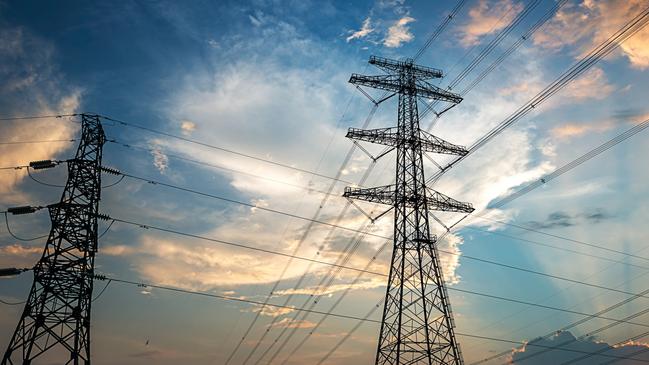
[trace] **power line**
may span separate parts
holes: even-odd
[[[571,67],[554,81],[503,121],[493,128],[485,135],[472,144],[469,148],[467,154],[454,159],[446,165],[443,169],[427,181],[436,181],[445,173],[458,163],[466,158],[493,139],[507,128],[514,124],[562,89],[572,81],[589,69],[602,58],[609,54],[627,39],[645,27],[646,24],[649,19],[649,8],[646,8],[639,14],[617,31],[617,32],[591,51],[578,62]]]
[[[296,259],[309,262],[331,266],[353,271],[361,271],[368,274],[382,276],[386,276],[386,274],[352,267],[309,258],[292,254],[289,254],[277,251],[265,249],[244,244],[193,234],[171,229],[136,222],[118,218],[110,217],[113,221],[139,227],[143,229],[149,229],[197,239],[226,245],[275,255]]]
[[[549,247],[557,248],[560,249],[558,247],[550,245],[544,244],[542,244],[538,242],[524,239],[520,238],[515,238],[521,240],[528,242],[533,242],[537,244]],[[597,256],[584,253],[580,253],[585,255],[586,256],[591,256],[596,257],[602,259],[606,259],[600,256]],[[615,260],[609,260],[612,261],[620,263],[624,263],[623,262]],[[571,251],[577,253],[577,251],[573,251],[568,249],[562,249],[565,250]],[[530,189],[526,192],[529,192],[534,189]],[[625,254],[627,253],[620,252],[618,253]],[[637,266],[638,265],[628,264],[629,265]],[[507,202],[506,202],[501,205],[503,205],[507,204]],[[512,237],[513,239],[513,236],[509,236],[507,237]],[[561,236],[557,236],[558,239]],[[574,167],[578,166],[579,165],[575,165]],[[488,232],[491,233],[495,233],[493,232]],[[560,238],[564,238],[566,237],[562,237]],[[631,256],[635,256],[637,255],[633,255]]]
[[[14,234],[10,228],[8,217],[8,212],[4,211],[6,212],[1,212],[4,214],[5,220],[5,224],[7,231],[13,238],[17,240],[26,242],[33,241],[41,239],[48,237],[48,235],[44,235],[31,238],[23,238],[18,236]]]
[[[148,127],[105,116],[101,116],[101,118],[121,124],[121,125],[136,129],[143,130],[155,134],[162,135],[167,137],[177,139],[189,143],[232,154],[270,164],[323,178],[349,184],[354,184],[346,180],[329,176],[293,166],[287,164],[266,159],[241,152],[192,139],[178,135],[158,130]]]
[[[113,282],[151,288],[185,294],[194,295],[244,303],[256,305],[262,305],[262,302],[252,300],[244,298],[228,296],[173,287],[121,279],[112,276],[102,275],[95,275],[95,279],[100,280],[110,280]],[[278,308],[287,309],[298,311],[303,311],[311,313],[325,315],[325,314],[339,318],[379,324],[382,321],[357,316],[334,313],[327,313],[316,310],[309,310],[297,308],[290,306],[285,306],[268,303],[266,305]],[[455,333],[460,336],[479,339],[483,339],[519,345],[533,346],[543,348],[550,348],[555,349],[551,346],[547,346],[493,337],[483,336],[472,334],[460,333]],[[590,352],[565,348],[561,348],[560,350],[585,354],[590,354]],[[628,359],[626,357],[611,355],[601,355],[607,357],[621,359]],[[649,360],[637,360],[649,363]]]
[[[478,64],[484,60],[509,34],[519,23],[537,7],[541,0],[533,0],[525,6],[525,9],[521,12],[504,28],[497,35],[490,43],[485,46],[477,57],[473,59],[471,63],[447,86],[449,90],[453,89],[476,68]]]
[[[38,119],[57,118],[70,117],[82,115],[78,113],[73,113],[75,114],[58,114],[50,115],[32,116],[12,117],[8,117],[0,118],[0,121],[23,120],[33,120]]]
[[[649,261],[649,258],[613,249],[608,248],[604,246],[590,243],[580,240],[578,240],[558,235],[547,232],[541,231],[530,227],[517,224],[493,219],[482,216],[476,216],[477,218],[487,220],[498,224],[505,225],[513,227],[527,231],[536,233],[555,238],[574,243],[581,245],[606,251],[646,261]]]
[[[481,82],[489,74],[496,68],[528,39],[554,15],[568,0],[560,0],[551,8],[531,27],[515,42],[504,52],[486,68],[472,81],[470,85],[460,92],[460,95],[464,97],[467,94]],[[434,112],[433,107],[437,104],[434,102],[426,105],[425,109],[422,111],[421,116],[423,119],[430,111]],[[440,113],[436,113],[435,118],[428,128],[428,132],[434,127],[437,121],[445,111]],[[484,57],[494,49],[487,51]],[[489,48],[487,47],[482,51],[484,52]],[[496,42],[500,43],[501,39]]]
[[[575,363],[597,355],[602,356],[603,353],[610,351],[610,350],[626,343],[627,343],[639,340],[649,335],[649,331],[630,337],[613,345],[605,347],[601,349],[590,353],[578,358],[561,363],[560,365],[566,365]],[[642,361],[639,359],[631,359],[629,360]],[[646,346],[643,352],[647,350]]]
[[[179,155],[165,152],[165,156],[175,159],[195,164],[218,169],[255,178],[264,180],[289,186],[301,189],[310,192],[315,192],[332,196],[340,197],[340,194],[333,194],[307,186],[304,186],[280,180],[275,179],[265,176],[250,173],[246,171],[234,169],[219,165],[189,158]],[[153,148],[147,148],[126,143],[121,142],[116,139],[112,139],[107,141],[121,147],[153,153],[160,151]]]
[[[516,360],[519,361],[523,361],[527,359],[533,358],[548,352],[554,349],[562,348],[581,339],[591,337],[599,333],[616,326],[621,323],[611,323],[592,331],[590,331],[585,335],[583,335],[578,338],[574,338],[572,339],[553,346],[549,349],[546,349],[535,353],[531,353]],[[649,309],[646,309],[630,315],[624,318],[626,320],[636,318],[649,313]],[[594,353],[589,351],[584,358],[591,357]]]
[[[202,292],[166,286],[160,285],[115,278],[115,277],[104,275],[95,275],[95,278],[99,280],[110,280],[113,282],[134,285],[141,287],[146,287],[176,292],[179,293],[189,294],[208,297],[256,305],[264,305],[278,308],[304,311],[306,310],[287,306],[279,305],[271,303],[265,303],[249,299],[216,294],[212,293]],[[339,318],[348,319],[358,319],[358,317],[338,313],[332,315]],[[309,312],[317,314],[324,314],[324,312],[313,310],[309,310]]]
[[[28,165],[20,165],[18,166],[12,166],[0,167],[0,170],[18,170],[29,167]]]
[[[623,261],[613,259],[606,257],[591,254],[584,252],[572,250],[564,247],[556,246],[537,241],[527,239],[502,233],[499,232],[481,229],[469,226],[465,226],[465,228],[480,232],[498,236],[505,237],[515,240],[531,244],[563,251],[583,256],[590,257],[623,265],[649,270],[649,266],[645,266],[637,265]],[[636,255],[631,255],[632,257]]]
[[[338,268],[381,276],[386,276],[386,274],[375,272],[365,269],[361,269],[307,258],[254,247],[228,241],[197,235],[175,230],[135,222],[113,217],[109,218],[116,222],[132,225],[144,229],[150,229],[197,239],[212,242],[253,250],[261,252],[283,256],[330,266]],[[615,292],[633,296],[639,296],[649,298],[643,294],[639,294],[590,283],[565,277],[541,272],[503,263],[462,254],[467,259],[502,267],[548,277],[577,284]],[[550,309],[550,307],[499,296],[471,291],[470,293],[481,296],[496,298],[507,301],[536,306]],[[459,256],[460,254],[454,252],[443,250],[437,250],[446,254]],[[466,293],[470,291],[453,288],[448,288],[448,290],[454,290]],[[576,313],[576,312],[568,310],[564,310],[553,307],[555,310]]]
[[[200,191],[158,181],[138,176],[123,172],[118,173],[129,178],[146,182],[150,184],[162,186],[185,192],[207,197],[256,209],[290,217],[323,225],[351,232],[362,232],[359,230],[319,220],[305,217],[291,213],[269,208],[224,197],[213,194]],[[385,238],[387,237],[372,233],[367,233],[368,235],[380,238]]]
[[[491,204],[490,207],[499,207],[509,203],[524,195],[528,192],[546,184],[567,172],[575,168],[615,146],[633,136],[643,131],[649,127],[649,119],[635,125],[631,128],[616,136],[568,163],[550,173],[507,196]]]
[[[413,59],[416,60],[421,57],[428,48],[446,28],[450,22],[454,19],[458,12],[459,12],[466,2],[466,0],[460,0],[448,15],[444,19],[433,32],[428,38],[424,45],[422,46],[414,56]]]
[[[601,315],[609,312],[629,303],[634,300],[644,296],[649,293],[649,289],[648,289],[632,297],[627,298],[608,307],[595,313],[594,315]],[[486,358],[472,363],[469,365],[478,365],[509,354],[511,353],[511,350],[507,350]],[[594,318],[588,317],[576,321],[568,325],[561,328],[560,331],[565,331],[587,322]],[[537,337],[537,339],[546,339],[556,334],[556,331],[553,331],[543,336]],[[638,315],[627,316],[627,319],[632,318]],[[607,324],[606,329],[610,328]],[[554,349],[554,347],[549,347],[550,349]]]
[[[570,163],[565,166],[573,166],[569,169],[564,170],[562,174],[569,171],[570,170],[575,167],[579,166],[581,164],[579,164]],[[524,193],[519,195],[523,195],[530,192],[540,185],[536,185],[535,187],[531,189],[527,189]],[[568,238],[559,236],[557,235],[553,235],[557,238],[569,240],[573,240]],[[499,205],[501,207],[509,202],[510,201],[504,201],[503,203]],[[632,256],[636,256],[638,255],[626,254],[628,253],[619,252],[619,253]],[[574,161],[578,161],[581,160],[583,156],[578,158]],[[593,150],[597,150],[600,148],[598,147],[597,147]],[[548,175],[552,175],[555,173],[552,173]],[[585,154],[589,156],[589,153]],[[478,216],[477,218],[483,218]],[[529,242],[531,240],[525,240]],[[464,217],[466,218],[468,215]],[[582,243],[586,243],[584,242],[582,241]],[[501,222],[504,223],[506,222]]]
[[[25,144],[31,144],[50,143],[71,142],[75,142],[78,140],[76,139],[59,139],[55,140],[45,140],[23,141],[10,141],[0,142],[0,145],[6,145]]]

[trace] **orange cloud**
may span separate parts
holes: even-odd
[[[460,27],[461,37],[461,43],[465,46],[470,46],[479,43],[479,37],[496,32],[510,24],[515,17],[523,10],[523,3],[515,3],[511,0],[499,0],[494,2],[490,2],[486,0],[480,0],[477,5],[469,10],[469,21]]]
[[[557,50],[569,45],[578,45],[580,50],[576,57],[581,57],[586,52],[604,41],[619,29],[629,20],[645,8],[647,3],[643,0],[583,0],[579,5],[568,5],[558,12],[552,20],[539,32],[534,37],[534,43],[545,48]],[[649,68],[649,29],[645,28],[620,45],[620,53],[628,58],[632,66],[641,69]]]

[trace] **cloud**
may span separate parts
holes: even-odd
[[[290,308],[269,306],[254,305],[251,310],[243,310],[246,311],[250,311],[254,313],[258,312],[262,315],[272,317],[277,317],[288,314],[294,312],[294,309]]]
[[[167,155],[158,147],[153,147],[150,152],[153,158],[153,164],[160,173],[163,174],[165,173],[167,169],[169,164],[169,160]]]
[[[560,227],[570,227],[576,224],[572,221],[572,216],[569,215],[563,212],[554,212],[549,214],[546,220],[542,222],[534,221],[528,222],[528,226],[537,229],[550,229]]]
[[[558,126],[551,129],[550,133],[556,138],[566,139],[567,138],[580,136],[592,132],[601,132],[609,130],[615,125],[607,120],[602,122],[587,123],[566,123]]]
[[[79,107],[82,91],[76,88],[67,86],[53,60],[55,51],[50,44],[20,28],[0,28],[0,77],[3,81],[0,87],[0,110],[3,110],[3,116],[50,115],[74,113]],[[4,121],[0,126],[0,135],[7,141],[50,140],[54,139],[71,140],[79,129],[79,124],[64,118],[45,118],[32,120]],[[0,166],[23,165],[33,160],[54,159],[75,145],[67,142],[55,143],[0,145]],[[7,204],[28,200],[17,187],[26,177],[25,173],[13,170],[0,171],[0,197]]]
[[[605,220],[613,218],[615,215],[610,214],[602,208],[597,208],[595,209],[576,214],[571,214],[560,211],[551,212],[546,219],[542,221],[531,221],[526,224],[529,226],[536,229],[548,229],[569,227],[584,223],[588,223],[595,224],[600,223]]]
[[[399,47],[404,43],[409,42],[414,39],[414,35],[410,31],[408,24],[416,20],[409,16],[405,16],[400,19],[396,21],[393,25],[388,28],[388,33],[386,37],[383,41],[383,44],[387,47],[391,48],[395,48]]]
[[[562,95],[578,101],[588,99],[602,100],[608,97],[613,92],[615,88],[609,84],[605,74],[603,70],[597,67],[593,67],[578,78],[567,85],[562,91]]]
[[[131,249],[119,247],[108,249],[110,255],[129,255],[131,260],[137,263],[137,269],[147,281],[196,290],[210,290],[218,288],[235,288],[241,285],[266,284],[275,281],[287,262],[287,258],[278,259],[274,255],[270,261],[268,256],[254,251],[229,247],[224,245],[212,244],[204,244],[199,241],[193,241],[190,245],[181,241],[177,242],[145,235],[140,238],[140,244]],[[287,279],[301,275],[307,265],[302,261],[295,260],[284,277]],[[257,242],[249,246],[264,247],[274,242]],[[224,237],[215,233],[214,237]]]
[[[515,3],[511,0],[498,0],[494,1],[484,0],[480,0],[468,13],[469,17],[469,21],[459,26],[461,45],[468,46],[478,44],[482,36],[494,33],[508,26],[519,13],[523,10],[524,6],[522,3]]]
[[[18,243],[8,245],[0,247],[0,266],[5,267],[31,267],[36,263],[43,252],[43,246],[28,246]]]
[[[619,29],[629,20],[645,8],[646,2],[642,0],[582,0],[578,5],[565,5],[544,28],[534,36],[534,43],[547,49],[558,50],[568,46],[577,46],[578,52],[575,56],[579,58],[596,45],[601,43]],[[620,45],[620,53],[628,58],[632,66],[639,69],[646,69],[649,65],[649,29],[645,28]]]
[[[276,295],[284,296],[285,295],[311,295],[316,292],[318,296],[326,296],[347,290],[364,290],[387,286],[385,277],[373,278],[375,279],[366,280],[353,284],[345,283],[329,285],[328,287],[320,286],[303,287],[296,289],[291,289],[281,290],[274,293]]]
[[[625,125],[626,124],[637,124],[641,123],[649,118],[649,114],[645,113],[631,113],[617,112],[611,118],[600,120],[585,122],[569,122],[561,124],[551,129],[550,133],[554,138],[563,139],[569,139],[573,137],[578,137],[590,133],[602,133]]]
[[[192,122],[187,120],[183,120],[182,122],[181,120],[181,128],[183,135],[188,136],[189,136],[194,132],[196,128],[196,124]]]
[[[363,22],[361,29],[357,31],[355,31],[345,39],[347,40],[345,41],[349,42],[354,39],[360,39],[364,38],[374,31],[375,29],[371,27],[371,18],[367,17]]]
[[[269,325],[269,327],[278,328],[291,328],[306,329],[315,327],[316,323],[306,320],[301,320],[293,321],[289,318],[285,318],[279,321],[278,321],[273,324]]]
[[[649,350],[636,355],[636,352],[643,351],[649,348],[647,344],[634,342],[629,342],[616,345],[611,345],[605,342],[597,341],[592,338],[576,337],[567,331],[562,331],[547,339],[541,338],[530,341],[524,346],[513,350],[510,356],[510,364],[533,365],[562,364],[569,361],[584,358],[577,364],[595,364],[606,363],[617,358],[616,364],[625,365],[637,364],[635,360],[618,359],[620,358],[631,357],[645,361],[649,359]],[[559,347],[574,351],[550,350],[547,348]],[[600,353],[589,357],[584,357],[588,354],[596,352]]]

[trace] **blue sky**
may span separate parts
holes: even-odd
[[[0,116],[46,115],[55,113],[94,112],[326,175],[335,175],[352,143],[344,137],[347,127],[361,127],[372,104],[347,82],[351,73],[381,74],[366,63],[371,54],[394,58],[413,57],[456,3],[393,0],[348,2],[259,0],[244,2],[61,2],[45,4],[28,1],[0,3]],[[647,232],[646,137],[642,133],[501,209],[487,209],[489,204],[562,165],[649,116],[645,97],[649,78],[649,31],[642,30],[551,99],[446,174],[434,188],[486,211],[487,217],[645,257]],[[630,292],[645,291],[646,261],[476,218],[441,242],[442,255],[446,279],[452,287],[593,313],[628,297],[621,294],[477,262],[472,256]],[[93,306],[94,362],[132,364],[223,363],[259,309],[254,306],[113,283]],[[346,204],[344,198],[322,198],[331,181],[259,161],[108,123],[104,125],[109,138],[151,151],[144,151],[110,143],[104,147],[104,164],[134,174],[294,214],[333,222]],[[570,1],[436,124],[433,133],[453,143],[469,145],[496,125],[645,7],[644,1]],[[96,270],[116,277],[263,301],[287,263],[286,259],[116,223],[101,240]],[[102,211],[115,217],[287,253],[294,251],[307,227],[304,221],[127,179],[103,192]],[[519,0],[469,0],[417,62],[442,69],[448,74],[439,84],[444,87],[505,27],[532,2]],[[523,341],[555,331],[583,317],[450,291],[459,332]],[[0,171],[0,199],[3,206],[52,203],[59,198],[60,189],[39,185],[27,178],[24,171]],[[2,142],[74,138],[78,126],[63,119],[44,119],[0,124]],[[287,364],[316,363],[357,323],[329,317]],[[316,224],[299,247],[298,255],[335,262],[355,235]],[[308,264],[292,262],[271,301],[301,306],[330,268],[313,265],[298,290],[294,287]],[[367,322],[327,360],[333,365],[373,362],[379,327]],[[362,317],[385,293],[385,278],[364,276],[356,282],[334,312]],[[47,158],[66,158],[75,151],[73,142],[0,146],[1,167]],[[294,314],[266,310],[232,362],[241,364],[266,329],[271,329],[252,361],[259,357]],[[19,242],[0,229],[0,266],[31,266],[38,259],[43,241]],[[463,88],[555,4],[543,0],[455,90]],[[459,337],[467,363],[513,348],[510,344]],[[583,348],[617,343],[643,331],[638,326],[620,325],[579,341]],[[44,213],[10,218],[11,228],[26,238],[47,233],[50,220]],[[320,294],[317,309],[327,311],[354,279],[355,272],[342,271]],[[0,281],[0,299],[21,301],[28,293],[32,277],[28,274]],[[389,155],[378,161],[365,185],[389,184],[393,176],[394,156]],[[7,343],[20,314],[20,305],[0,310],[0,347]],[[367,236],[347,264],[363,268],[383,241]],[[343,179],[358,182],[371,161],[357,149],[343,172]],[[381,104],[369,127],[386,127],[396,125],[396,101]],[[178,160],[178,155],[292,184],[288,185]],[[301,321],[285,355],[311,330],[320,317],[314,314]],[[362,230],[368,220],[352,207],[337,223]],[[606,315],[621,319],[645,308],[646,299],[641,298]],[[609,323],[604,320],[593,320],[569,330],[576,338]],[[65,180],[64,167],[38,173],[40,179],[54,184]],[[390,235],[392,222],[390,214],[371,227],[373,234]],[[605,259],[548,248],[493,233],[504,234],[597,256]],[[373,271],[388,272],[389,249],[370,266]],[[552,352],[559,360],[577,357],[574,353]],[[459,217],[448,214],[438,214],[447,225]],[[533,364],[551,361],[541,356],[520,363]],[[619,351],[644,346],[642,338]],[[332,191],[340,195],[345,185],[339,182]],[[432,156],[442,164],[448,157]],[[313,187],[310,192],[292,185]],[[380,147],[365,146],[375,154]],[[430,116],[420,122],[427,128]],[[510,354],[515,358],[529,349]],[[506,356],[489,363],[503,363]]]

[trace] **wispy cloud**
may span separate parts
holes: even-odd
[[[353,33],[346,38],[346,41],[349,42],[354,39],[360,39],[364,38],[374,31],[375,30],[371,25],[371,19],[372,18],[368,17],[363,21],[361,29],[357,30],[358,31],[353,31]]]
[[[414,35],[411,32],[408,24],[415,21],[415,19],[409,16],[404,16],[391,25],[388,29],[388,33],[383,42],[384,46],[391,48],[395,48],[399,47],[404,43],[410,42],[414,39]]]
[[[151,149],[151,154],[153,158],[153,164],[160,173],[163,174],[165,173],[168,167],[169,161],[168,157],[159,147],[155,147]]]

